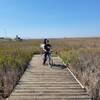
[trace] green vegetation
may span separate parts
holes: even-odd
[[[70,65],[69,67],[85,87],[91,96],[93,100],[100,100],[100,38],[90,38],[82,39],[84,38],[69,39],[63,38],[65,39],[51,39],[50,41],[52,45],[53,50],[55,54],[60,56],[62,58],[65,63]],[[26,40],[21,42],[19,41],[8,41],[10,42],[5,41],[1,41],[0,44],[0,92],[1,92],[4,94],[1,96],[5,97],[9,96],[9,95],[13,89],[24,72],[28,65],[33,55],[39,53],[40,51],[39,49],[41,40]],[[7,93],[9,94],[5,94],[5,92]]]
[[[78,59],[78,52],[74,50],[66,50],[68,51],[64,51],[60,52],[60,55],[63,60],[66,64],[68,64],[72,63]]]
[[[70,68],[76,76],[78,78],[88,91],[91,96],[93,100],[99,100],[100,98],[100,49],[98,48],[90,48],[92,49],[88,48],[90,49],[83,49],[73,50],[65,51],[61,52],[61,56],[64,61],[66,64],[69,63],[70,63],[70,67],[69,65]]]
[[[30,62],[29,61],[34,53],[38,53],[39,51],[39,49],[38,44],[39,46],[38,42],[36,40],[37,43],[36,43],[33,41],[26,41],[22,42],[1,42],[0,45],[0,67],[2,68],[6,65],[10,66],[11,67],[16,68],[20,66],[24,65],[24,63]]]
[[[7,41],[3,42],[5,41],[2,42],[1,40],[0,45],[0,87],[1,87],[0,89],[2,93],[3,98],[4,97],[8,97],[16,84],[17,84],[17,82],[20,78],[24,72],[28,65],[33,55],[39,53],[39,50],[40,40],[28,40],[20,42],[18,41],[13,41],[5,42]],[[8,94],[5,94],[6,93]]]
[[[82,39],[60,39],[52,40],[53,45],[54,43],[54,48],[57,54],[62,58],[65,63],[70,65],[69,67],[71,70],[81,82],[87,90],[88,92],[91,96],[92,100],[100,100],[100,38],[88,38],[84,39],[80,38]]]

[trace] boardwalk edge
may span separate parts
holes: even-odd
[[[82,88],[85,89],[85,88],[82,84],[76,77],[71,70],[67,67],[67,68],[72,75]],[[66,65],[60,56],[58,56],[64,65],[66,66]]]

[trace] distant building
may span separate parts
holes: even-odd
[[[17,34],[15,40],[18,41],[22,41],[22,40]]]

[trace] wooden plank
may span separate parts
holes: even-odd
[[[42,59],[40,55],[35,55],[30,63],[30,65],[27,69],[23,76],[19,82],[19,83],[13,91],[9,98],[6,100],[91,100],[87,93],[84,89],[82,89],[78,82],[77,82],[70,71],[66,68],[60,69],[59,67],[63,66],[63,63],[59,57],[54,57],[55,66],[52,67],[54,68],[51,68],[48,66],[47,65],[45,66],[42,65]]]

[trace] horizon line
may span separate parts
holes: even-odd
[[[42,38],[44,37],[38,38],[39,37],[31,38],[27,38],[19,37],[22,39],[46,39],[44,38],[51,39],[68,39],[66,38],[70,39],[71,38],[73,39],[76,38],[74,39],[79,38],[100,38],[100,36],[80,36],[74,37],[76,36],[72,37],[47,37]],[[1,36],[0,38],[9,39],[15,39],[17,37],[3,37]]]

